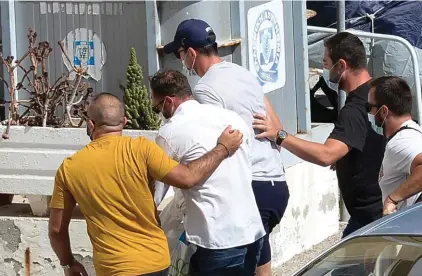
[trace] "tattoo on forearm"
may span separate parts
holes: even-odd
[[[217,145],[215,148],[200,158],[191,162],[186,165],[193,174],[194,174],[197,181],[201,180],[210,176],[220,164],[227,156],[227,152],[225,148],[221,145]]]

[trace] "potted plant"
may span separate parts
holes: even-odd
[[[83,67],[75,67],[52,82],[48,70],[48,59],[53,49],[47,41],[36,43],[37,33],[29,28],[28,38],[29,46],[27,52],[21,57],[17,59],[11,56],[4,57],[1,53],[0,58],[8,72],[8,81],[1,79],[8,91],[10,101],[3,100],[2,105],[9,107],[8,118],[2,122],[0,129],[3,133],[1,146],[4,150],[0,152],[0,159],[7,160],[0,165],[7,171],[1,178],[0,203],[6,204],[11,202],[14,194],[18,194],[20,190],[29,193],[34,192],[34,195],[28,197],[33,211],[36,215],[47,215],[49,197],[43,196],[47,192],[46,181],[51,183],[54,173],[50,172],[48,177],[45,172],[46,166],[42,166],[43,162],[54,171],[58,168],[57,163],[63,161],[63,155],[51,153],[47,149],[54,151],[56,146],[62,142],[60,137],[65,138],[69,136],[68,130],[60,134],[61,130],[69,127],[76,128],[81,127],[84,121],[84,113],[90,97],[93,91],[86,79],[90,79]],[[17,92],[29,94],[28,99],[17,100]],[[71,61],[63,47],[63,42],[59,42],[59,46],[64,56]],[[73,72],[76,76],[73,82],[69,81],[68,75]],[[75,141],[79,145],[87,141]],[[40,188],[32,186],[40,183]],[[52,143],[51,139],[56,139],[56,143]],[[39,153],[43,148],[45,153]]]
[[[8,76],[8,81],[1,79],[7,89],[10,100],[3,100],[0,104],[9,108],[8,117],[0,124],[0,133],[3,133],[0,148],[0,185],[0,203],[6,204],[11,202],[14,194],[27,195],[33,215],[44,216],[48,214],[48,206],[53,188],[55,172],[65,158],[89,143],[89,139],[84,126],[86,108],[94,91],[89,86],[91,79],[85,68],[73,66],[70,71],[65,73],[52,82],[48,72],[48,59],[53,49],[47,41],[36,43],[37,33],[29,28],[28,38],[29,46],[27,52],[17,59],[10,56],[5,57],[0,53],[0,58],[7,70]],[[126,113],[130,118],[129,129],[124,130],[124,135],[135,137],[144,136],[152,141],[157,133],[153,130],[159,128],[159,118],[152,112],[148,92],[143,83],[142,71],[136,59],[136,52],[132,49],[127,76],[128,83],[125,89]],[[73,65],[61,40],[58,44],[63,57]],[[29,95],[28,99],[17,98],[17,92]],[[70,82],[69,77],[70,73],[75,74],[74,80]]]

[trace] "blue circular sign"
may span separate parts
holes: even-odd
[[[275,83],[278,79],[278,66],[280,61],[282,37],[281,38],[280,28],[276,18],[273,12],[269,10],[264,10],[258,17],[255,23],[253,33],[254,35],[252,41],[252,52],[254,67],[261,85],[267,83]]]

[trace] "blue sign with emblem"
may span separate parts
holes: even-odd
[[[285,66],[283,10],[283,1],[279,0],[275,0],[249,9],[247,17],[248,23],[248,35],[249,69],[255,74],[265,93],[278,89],[284,86],[285,80]]]
[[[94,66],[95,64],[94,51],[94,41],[90,40],[92,41],[74,41],[74,65],[77,66]]]
[[[262,84],[269,82],[276,83],[279,76],[278,68],[281,48],[280,46],[281,42],[280,28],[276,18],[273,12],[269,10],[264,10],[258,17],[255,24],[253,41],[255,42],[253,48],[253,56],[255,65],[255,69],[259,80]]]

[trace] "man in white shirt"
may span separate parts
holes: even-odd
[[[243,142],[238,150],[220,164],[216,171],[202,184],[188,190],[177,190],[183,194],[185,201],[185,210],[184,223],[187,241],[196,245],[197,249],[190,260],[189,275],[214,276],[222,275],[233,276],[254,276],[262,244],[262,238],[265,234],[251,185],[252,177],[250,156],[251,152],[251,142],[254,138],[249,128],[240,117],[234,112],[210,105],[202,105],[193,99],[192,92],[187,79],[182,73],[172,70],[157,72],[150,80],[150,85],[152,93],[152,103],[155,111],[159,111],[168,121],[159,129],[157,142],[174,159],[183,164],[199,158],[215,147],[215,142],[228,123],[243,134]]]
[[[271,105],[264,95],[262,88],[255,76],[246,69],[234,63],[223,61],[218,54],[216,36],[212,28],[204,21],[197,19],[188,19],[179,24],[173,41],[164,47],[165,53],[173,53],[181,60],[187,74],[195,74],[201,77],[193,91],[194,98],[202,104],[212,104],[235,112],[241,116],[252,132],[253,113],[259,113],[267,114],[281,126],[280,122]],[[289,196],[289,191],[286,181],[284,169],[279,151],[275,143],[265,138],[261,139],[251,139],[251,146],[252,172],[253,178],[252,185],[266,234],[258,266],[257,276],[271,276],[271,252],[269,236],[274,227],[278,225],[287,207]]]
[[[415,122],[411,119],[412,100],[412,96],[410,88],[404,80],[398,77],[392,76],[381,77],[370,82],[371,88],[368,97],[367,109],[368,113],[374,116],[374,120],[376,125],[383,128],[384,135],[387,137],[388,141],[379,177],[379,184],[381,188],[384,205],[383,215],[387,215],[415,203],[421,195],[422,187],[422,128]]]

